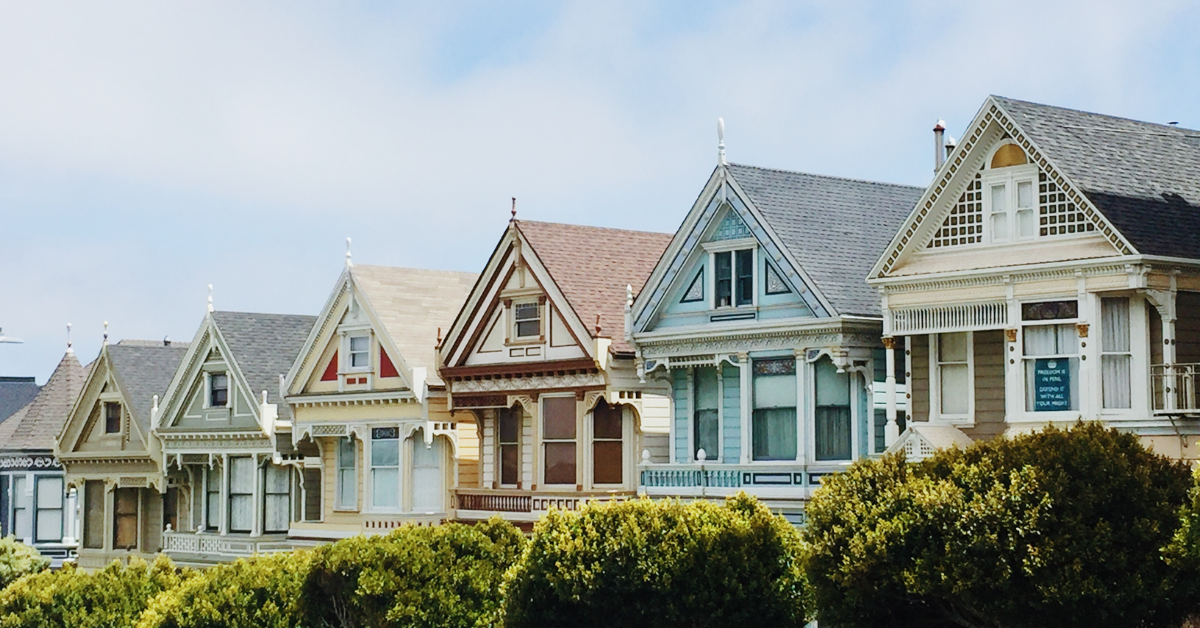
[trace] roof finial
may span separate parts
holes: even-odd
[[[511,216],[510,222],[516,221],[515,220],[517,212],[516,207],[516,197],[512,197]]]
[[[599,313],[596,316],[595,330],[597,336],[600,336],[602,332],[601,321],[601,317]]]
[[[213,284],[208,284],[207,311],[212,312],[214,311],[213,298]]]
[[[717,126],[718,138],[719,142],[718,147],[718,163],[723,166],[728,164],[726,160],[724,138],[725,125],[723,119],[719,116]]]
[[[437,331],[437,342],[435,346],[437,348],[441,347],[443,341],[442,328],[438,326]]]
[[[352,267],[353,265],[352,260],[351,249],[351,245],[352,241],[350,237],[346,237],[346,245],[345,264],[347,268]]]
[[[73,352],[71,336],[71,327],[72,327],[71,323],[66,323],[67,337],[67,353],[72,353]]]
[[[109,324],[108,321],[104,321],[103,324],[104,331],[103,336],[103,344],[107,345],[109,335],[108,334],[108,328]]]
[[[631,284],[627,284],[626,289],[626,299],[625,306],[626,310],[631,309],[634,301],[634,296]]]

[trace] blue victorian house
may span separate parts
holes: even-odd
[[[639,492],[653,497],[716,498],[742,490],[755,495],[796,523],[802,522],[804,503],[824,475],[842,470],[856,459],[884,451],[888,420],[898,431],[905,406],[901,399],[894,417],[887,417],[884,352],[879,294],[864,282],[874,257],[884,249],[921,194],[919,188],[728,164],[722,149],[720,161],[638,297],[629,304],[627,332],[636,349],[641,376],[666,380],[672,391],[669,463],[655,462],[644,451],[639,469]],[[903,376],[897,373],[898,390],[904,395]]]

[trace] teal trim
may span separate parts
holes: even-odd
[[[723,362],[722,371],[724,389],[723,394],[723,424],[722,429],[723,435],[722,462],[731,464],[738,463],[740,459],[741,441],[741,429],[740,368]]]
[[[688,441],[689,419],[687,411],[688,407],[688,371],[681,369],[673,370],[672,388],[673,386],[675,438],[674,446],[675,456],[675,461],[680,463],[689,461],[690,457],[688,453]]]
[[[718,241],[747,238],[752,237],[753,233],[743,220],[732,211],[728,211],[712,235],[709,241]]]

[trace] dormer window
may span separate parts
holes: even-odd
[[[541,333],[540,318],[540,308],[538,303],[535,302],[514,304],[514,316],[516,335],[517,338],[523,338],[540,337]]]
[[[210,407],[225,407],[228,402],[228,376],[223,373],[210,375]]]
[[[993,155],[989,169],[983,177],[985,211],[987,216],[988,242],[997,243],[1035,239],[1037,235],[1037,200],[1034,192],[1037,175],[1037,167],[1028,164],[1028,159],[1019,146],[1010,143],[1000,146]]]
[[[366,335],[352,336],[349,339],[349,365],[352,370],[365,370],[370,368],[370,337]]]
[[[104,403],[105,419],[105,433],[110,434],[121,432],[121,404],[113,402]]]
[[[754,260],[753,249],[742,249],[740,250],[719,252],[714,254],[715,286],[714,307],[718,308],[723,307],[749,305],[754,302]]]

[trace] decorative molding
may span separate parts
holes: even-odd
[[[529,395],[509,395],[507,398],[507,407],[511,407],[515,404],[520,404],[525,412],[532,417],[538,417],[537,406],[537,402]]]
[[[717,354],[734,354],[745,352],[827,346],[858,345],[875,346],[880,340],[879,333],[867,333],[851,331],[841,332],[827,332],[821,333],[807,333],[785,332],[758,335],[752,334],[740,334],[736,336],[702,336],[694,338],[663,341],[639,341],[639,345],[647,360],[668,361],[670,366],[686,365],[690,360],[699,363],[714,364],[718,361]]]
[[[602,373],[578,373],[576,374],[550,375],[489,379],[460,380],[452,382],[452,392],[458,393],[499,392],[505,391],[536,390],[559,388],[573,388],[599,386],[605,386],[606,380]]]
[[[0,470],[29,470],[56,469],[61,470],[63,467],[62,463],[53,456],[49,455],[31,455],[23,456],[19,455],[17,456],[10,456],[0,457]]]

